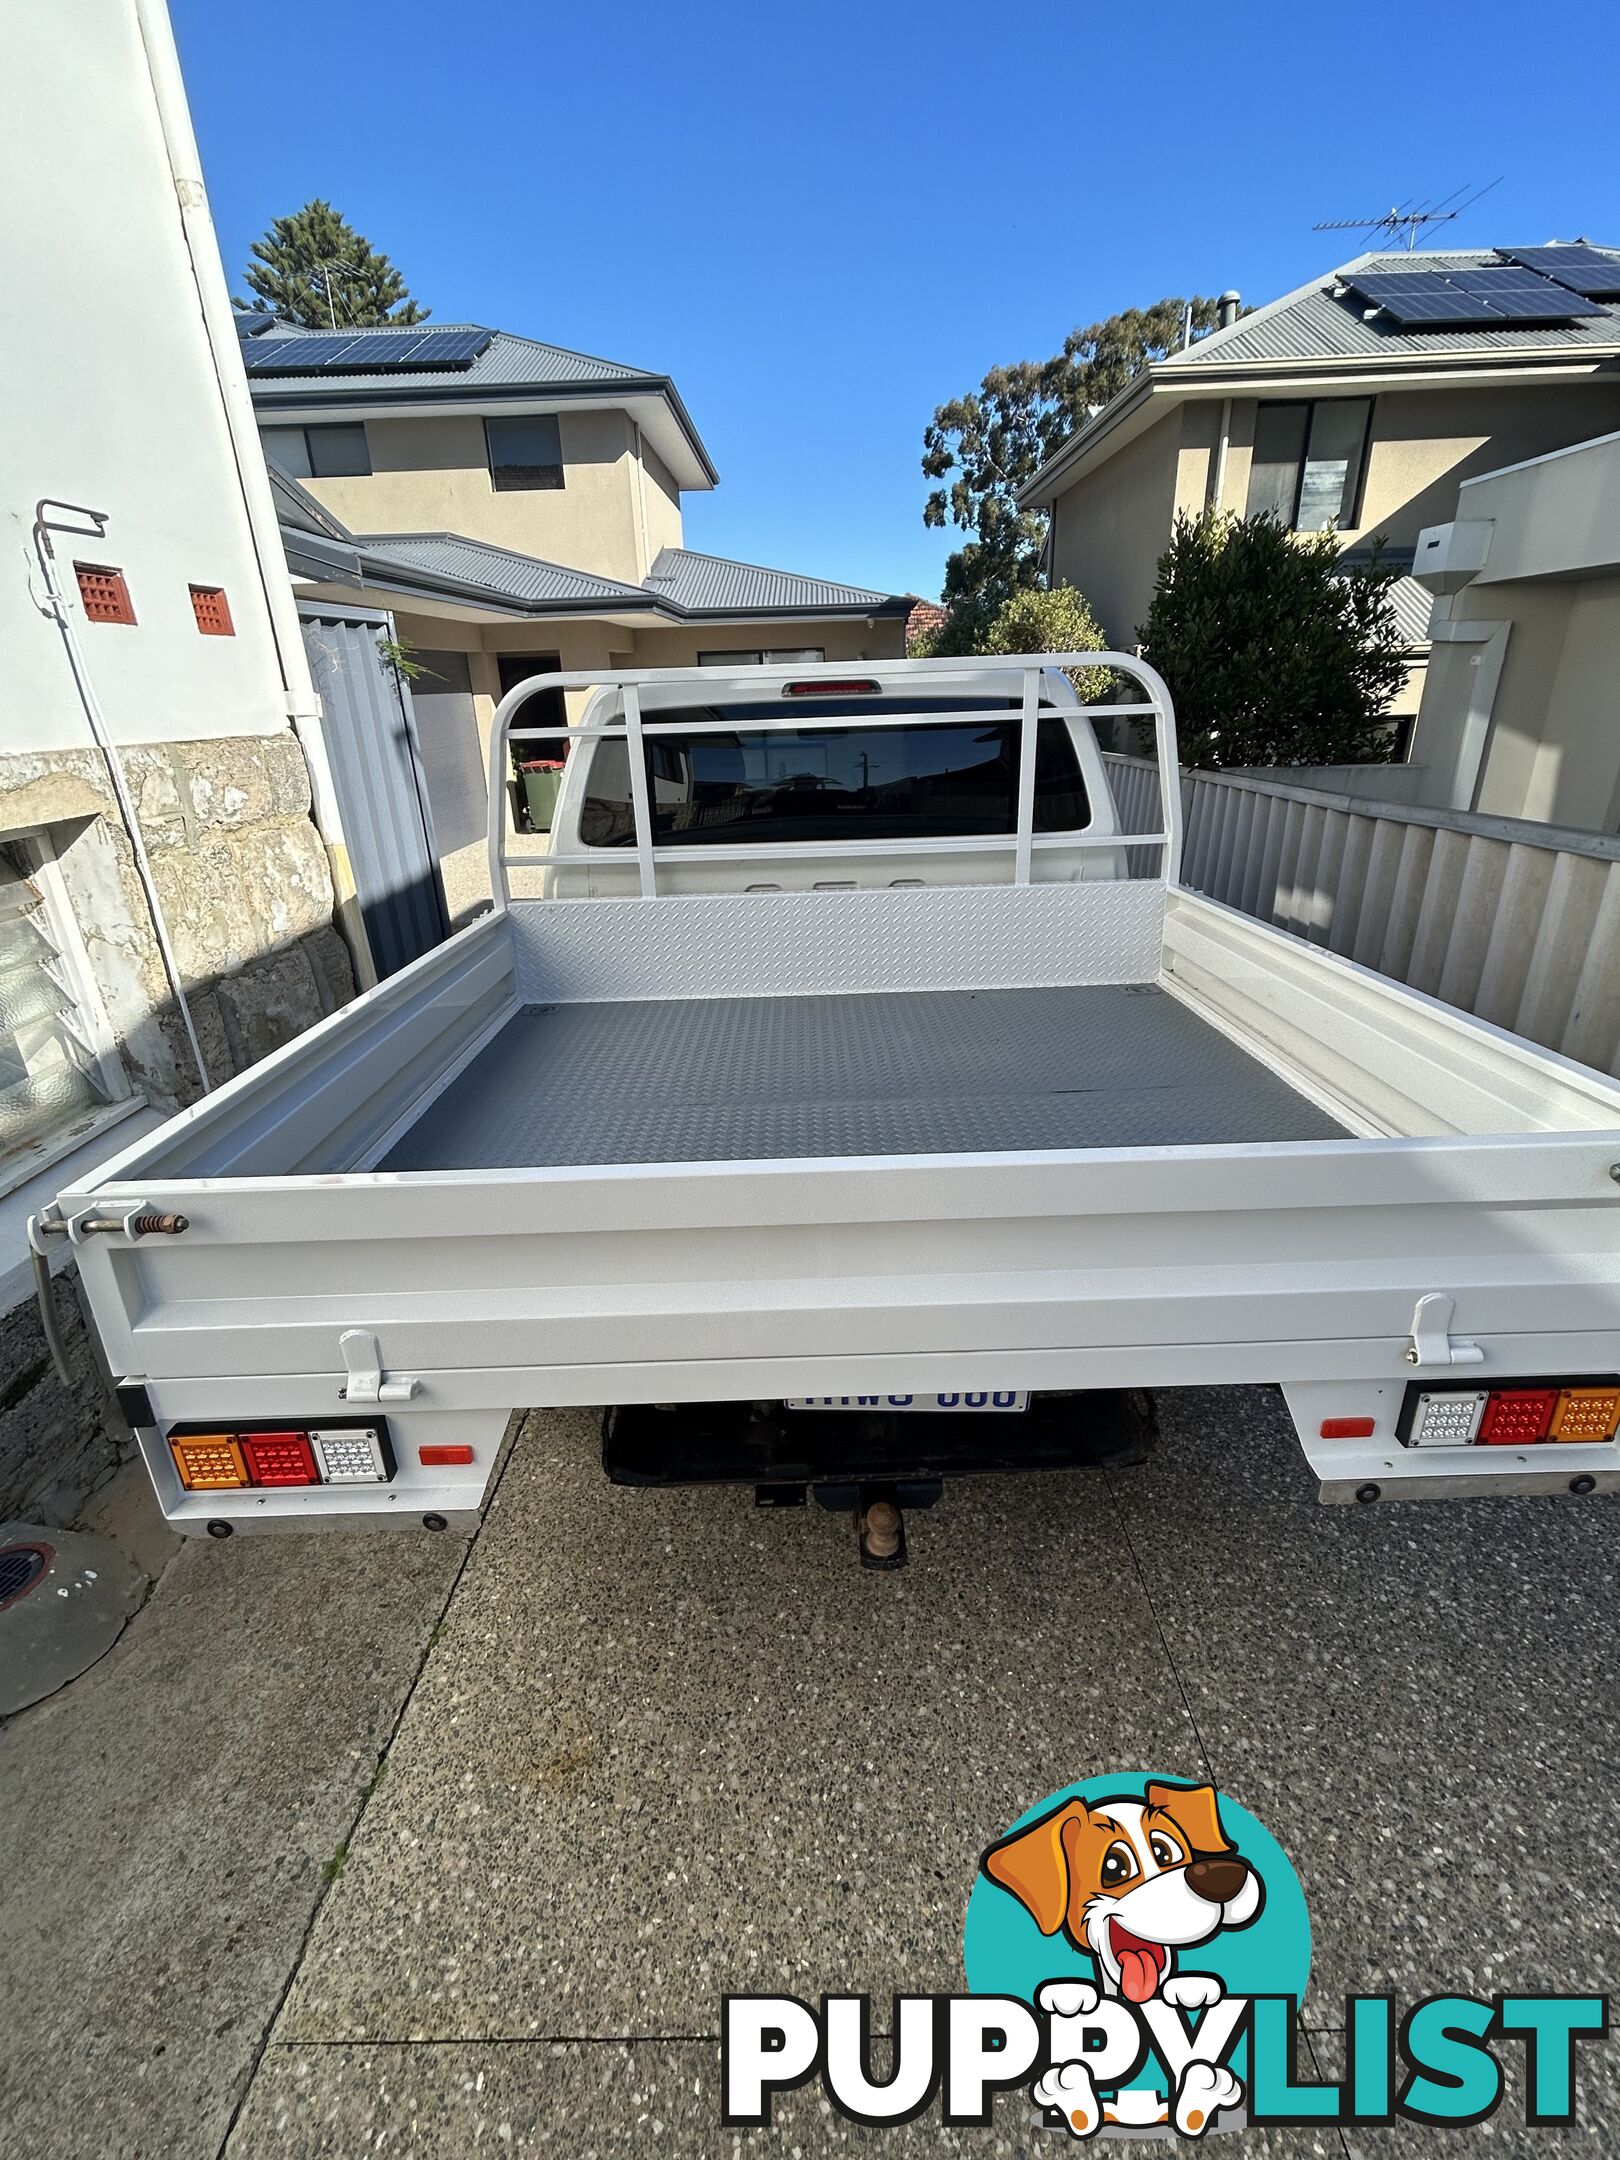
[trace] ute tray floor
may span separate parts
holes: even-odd
[[[1344,1137],[1338,1123],[1172,996],[1151,985],[554,1004],[520,1010],[432,1103],[377,1167],[408,1171],[1312,1141]]]

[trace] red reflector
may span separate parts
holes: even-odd
[[[1478,1439],[1481,1444],[1513,1445],[1537,1442],[1547,1437],[1558,1400],[1557,1390],[1549,1388],[1492,1391],[1483,1414]]]
[[[1324,1438],[1360,1438],[1369,1437],[1375,1432],[1375,1420],[1371,1417],[1342,1417],[1324,1419],[1320,1426],[1320,1436]]]
[[[418,1450],[420,1462],[425,1466],[470,1465],[474,1459],[474,1450],[470,1445],[462,1444],[421,1445]]]
[[[881,685],[875,680],[855,680],[829,681],[802,681],[785,685],[782,694],[786,697],[806,697],[828,695],[881,695]]]
[[[257,1486],[295,1486],[320,1482],[312,1450],[304,1433],[262,1433],[241,1435],[241,1444],[250,1482]]]

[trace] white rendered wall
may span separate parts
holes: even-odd
[[[54,623],[43,611],[31,533],[36,499],[49,494],[109,513],[105,541],[56,540],[75,610],[74,557],[123,569],[137,616],[136,627],[79,623],[88,664],[111,731],[124,744],[269,734],[287,727],[284,696],[244,505],[137,24],[130,0],[52,0],[50,5],[0,7],[0,82],[5,83],[6,125],[0,132],[0,287],[8,298],[0,355],[0,646],[6,657],[0,704],[0,752],[86,749],[92,742]],[[234,638],[200,636],[187,592],[190,582],[224,587],[236,628]]]

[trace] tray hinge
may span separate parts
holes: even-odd
[[[1454,1310],[1454,1299],[1445,1293],[1428,1293],[1417,1300],[1413,1316],[1410,1345],[1403,1354],[1406,1363],[1417,1366],[1477,1365],[1484,1362],[1484,1351],[1472,1340],[1453,1338],[1449,1332]]]
[[[372,1331],[353,1329],[341,1333],[340,1344],[348,1375],[346,1386],[340,1392],[346,1402],[365,1404],[409,1401],[418,1393],[421,1383],[417,1377],[404,1375],[384,1378],[378,1341]]]

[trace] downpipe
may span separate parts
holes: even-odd
[[[50,610],[61,634],[84,714],[107,768],[148,907],[169,986],[188,1041],[204,1094],[213,1088],[187,998],[121,758],[106,726],[59,577],[52,531],[63,531],[98,541],[106,537],[107,513],[44,497],[36,504],[33,531],[35,550],[44,577]]]

